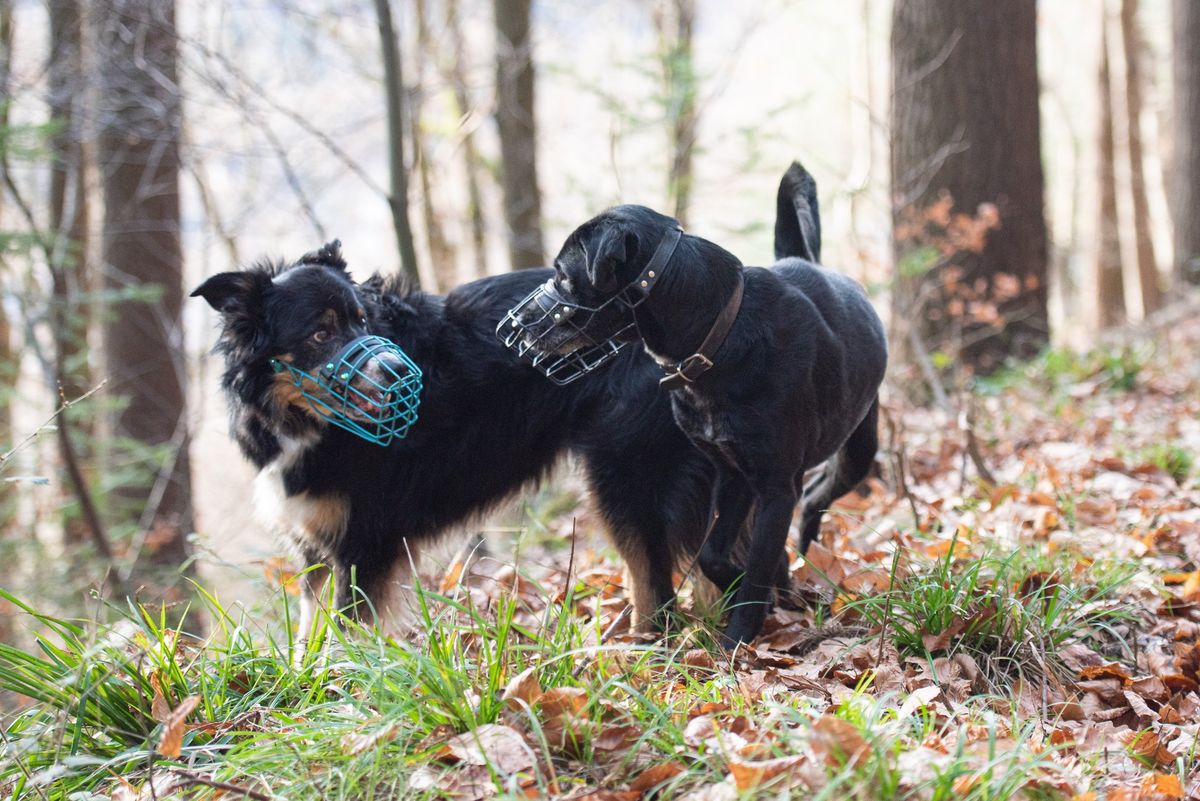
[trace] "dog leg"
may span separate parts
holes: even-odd
[[[413,629],[418,621],[418,609],[415,603],[413,583],[418,557],[417,549],[409,541],[403,540],[398,558],[393,561],[388,571],[372,584],[368,597],[374,608],[376,629],[384,636],[396,636]]]
[[[806,553],[811,543],[819,537],[822,516],[832,502],[850,492],[868,476],[878,451],[878,401],[877,399],[838,453],[830,459],[820,476],[805,488],[801,530],[801,554]]]
[[[776,585],[779,567],[784,557],[787,534],[793,511],[798,499],[795,489],[785,488],[769,492],[762,492],[757,495],[757,509],[751,544],[747,557],[745,574],[736,594],[729,622],[721,638],[723,647],[731,648],[742,642],[751,642],[760,632],[770,606],[772,593]]]
[[[318,610],[324,607],[327,598],[326,594],[331,571],[325,564],[317,564],[315,559],[309,557],[307,569],[300,578],[299,615],[297,629],[296,646],[293,656],[294,666],[298,668],[302,665],[308,650],[309,641],[314,633]]]
[[[737,540],[750,509],[753,495],[745,480],[728,465],[718,463],[717,476],[713,490],[710,511],[710,530],[703,544],[699,558],[700,566],[705,577],[714,584],[721,593],[727,593],[743,574],[743,569],[736,564],[732,557]]]
[[[636,532],[624,531],[611,537],[625,564],[625,580],[629,593],[633,616],[633,628],[640,632],[653,633],[664,629],[674,605],[675,595],[672,580],[672,560],[669,554],[653,546],[666,542],[664,536],[647,537]]]

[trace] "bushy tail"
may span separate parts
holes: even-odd
[[[799,257],[815,263],[820,262],[821,237],[819,211],[815,180],[799,162],[793,162],[781,180],[778,192],[774,247],[776,259]]]

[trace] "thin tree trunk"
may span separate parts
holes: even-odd
[[[170,566],[184,565],[189,553],[186,536],[193,530],[186,399],[186,367],[182,345],[181,310],[183,297],[179,183],[182,106],[177,74],[177,41],[174,3],[163,0],[108,0],[98,14],[98,159],[102,169],[104,208],[102,251],[104,287],[111,300],[105,319],[106,364],[110,391],[124,402],[112,426],[117,438],[133,444],[123,455],[150,469],[150,475],[132,475],[128,464],[120,464],[123,479],[115,495],[128,504],[121,516],[140,522],[139,557]]]
[[[486,227],[480,183],[481,161],[475,141],[474,132],[469,119],[473,108],[469,95],[465,69],[466,58],[458,0],[446,0],[446,22],[452,48],[450,74],[457,114],[462,128],[462,148],[467,187],[475,270],[477,278],[488,274],[487,257]]]
[[[375,0],[385,78],[387,105],[390,175],[391,180],[389,201],[401,264],[402,271],[414,285],[419,285],[420,280],[408,208],[408,176],[405,161],[403,107],[405,95],[398,38],[394,27],[390,0]]]
[[[82,21],[78,0],[51,0],[48,5],[50,29],[50,52],[47,64],[50,116],[55,128],[50,142],[51,166],[49,217],[53,254],[48,265],[52,277],[51,328],[54,334],[54,367],[60,395],[65,400],[76,400],[89,390],[91,385],[87,341],[89,325],[88,222],[81,106],[86,90],[82,56]],[[93,429],[88,411],[67,409],[60,415],[60,456],[65,466],[78,461],[74,452],[82,446],[70,438],[73,430],[86,442]],[[63,520],[63,540],[74,543],[82,541],[86,533],[77,517]]]
[[[415,5],[417,28],[416,62],[419,66],[417,84],[410,93],[409,116],[411,123],[415,164],[417,169],[423,201],[422,208],[430,259],[438,291],[447,291],[457,284],[457,255],[447,238],[434,202],[432,187],[433,166],[430,160],[430,146],[422,124],[423,96],[424,64],[435,64],[438,60],[429,25],[427,0],[416,0]]]
[[[1200,4],[1195,0],[1174,0],[1172,7],[1174,117],[1173,178],[1170,182],[1171,210],[1174,230],[1175,278],[1182,283],[1200,286]]]
[[[1096,267],[1096,281],[1098,320],[1100,327],[1105,328],[1123,324],[1126,319],[1126,309],[1115,174],[1115,159],[1116,151],[1113,118],[1113,89],[1110,65],[1110,48],[1106,21],[1101,22],[1101,61],[1098,84],[1099,94],[1099,137],[1098,160],[1099,217],[1097,222],[1099,246]]]
[[[1128,149],[1133,226],[1136,245],[1136,257],[1144,317],[1162,306],[1156,255],[1151,232],[1145,175],[1141,123],[1143,103],[1143,74],[1141,62],[1142,41],[1137,23],[1138,0],[1122,0],[1120,17],[1125,66],[1125,85]]]
[[[530,34],[531,0],[495,0],[497,87],[497,122],[500,142],[503,195],[511,268],[542,267],[545,263],[536,159],[535,82]]]
[[[670,128],[669,143],[671,158],[668,179],[668,194],[674,208],[673,214],[683,225],[687,226],[693,176],[693,157],[698,121],[696,102],[697,86],[693,56],[693,34],[696,11],[695,0],[662,0],[656,6],[654,16],[660,43],[668,121]]]
[[[0,314],[0,451],[7,451],[14,444],[12,408],[19,369],[18,359],[13,346],[11,325],[7,315]],[[12,0],[0,0],[0,97],[9,98],[13,33]],[[0,495],[0,539],[8,535],[15,511],[15,493],[6,492]],[[0,636],[6,642],[12,642],[11,617],[0,607]],[[7,103],[0,103],[0,132],[6,131],[9,123],[9,109]],[[0,566],[0,586],[9,584],[7,566]],[[4,192],[0,191],[0,220],[2,220]],[[6,270],[7,265],[0,259],[0,270]],[[0,158],[0,164],[8,164],[7,158]],[[4,141],[0,138],[0,149],[5,147]],[[12,276],[4,276],[4,280],[10,280]]]

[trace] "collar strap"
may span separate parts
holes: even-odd
[[[660,386],[667,391],[678,389],[691,383],[715,365],[714,357],[724,342],[739,313],[744,291],[744,273],[740,267],[737,272],[738,280],[733,292],[713,324],[698,351],[671,367],[664,366],[666,374],[660,381]]]
[[[623,291],[626,295],[626,301],[629,306],[635,307],[645,300],[662,275],[664,270],[674,253],[683,233],[682,227],[677,224],[661,238],[649,262],[643,270]]]

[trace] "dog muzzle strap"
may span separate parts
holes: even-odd
[[[716,353],[724,342],[739,313],[744,291],[744,273],[739,267],[737,273],[738,278],[735,288],[698,350],[683,360],[672,366],[663,366],[667,373],[660,381],[660,386],[668,391],[681,388],[691,383],[714,366]]]
[[[331,423],[375,444],[386,446],[394,439],[403,438],[416,420],[423,384],[423,372],[398,345],[380,336],[362,336],[351,341],[313,375],[279,359],[271,359],[271,367],[277,373],[287,372],[289,380],[300,392],[315,413]]]

